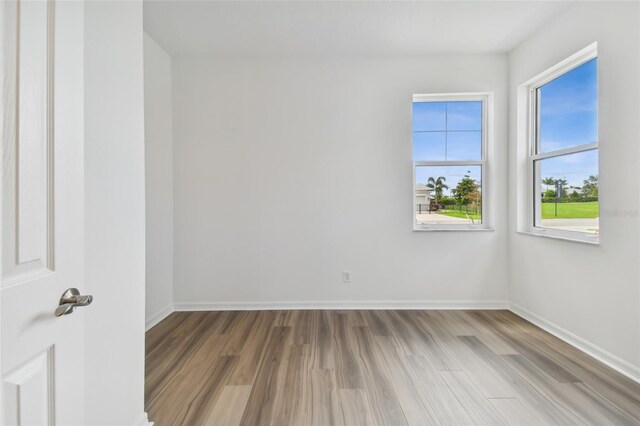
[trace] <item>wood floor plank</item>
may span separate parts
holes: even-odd
[[[540,417],[544,418],[544,424],[568,424],[571,420],[566,418],[554,403],[547,397],[519,375],[504,361],[504,358],[494,353],[482,342],[474,336],[459,336],[470,349],[490,367],[492,372],[504,382],[509,384],[513,393],[513,397],[518,398],[522,404],[527,406],[531,411],[540,413]]]
[[[178,407],[174,407],[174,420],[171,424],[189,425],[193,425],[198,423],[208,416],[224,387],[237,361],[237,356],[220,356],[217,363],[212,364],[212,367],[203,372],[202,378],[194,388],[189,393],[184,403]]]
[[[638,425],[638,422],[610,401],[605,398],[582,383],[561,383],[559,386],[562,392],[570,397],[574,403],[574,407],[580,407],[580,410],[584,412],[590,423],[602,425]]]
[[[236,316],[241,318],[237,318],[231,329],[224,334],[229,334],[229,338],[222,352],[222,355],[240,355],[241,352],[255,324],[259,317],[259,312],[255,311]]]
[[[332,311],[312,311],[311,336],[311,369],[335,369],[333,351],[333,337],[332,322],[333,316]]]
[[[309,352],[307,344],[294,344],[285,348],[285,354],[283,354],[283,361],[280,366],[278,389],[276,395],[275,407],[272,424],[276,426],[283,426],[288,425],[295,426],[306,423],[308,419],[310,386]]]
[[[337,387],[333,370],[323,369],[312,369],[310,372],[311,391],[309,395],[309,418],[306,424],[314,426],[334,426],[338,425],[338,414]]]
[[[386,311],[376,310],[365,311],[366,319],[371,331],[374,336],[393,336],[393,331],[390,325],[387,320],[387,316],[388,314],[384,312]]]
[[[561,383],[578,383],[582,381],[567,369],[559,362],[548,354],[548,348],[536,344],[537,342],[532,338],[526,341],[507,337],[513,346],[517,347],[518,352],[531,360],[542,369]]]
[[[460,313],[471,326],[478,330],[474,335],[495,353],[499,355],[513,355],[520,353],[514,348],[503,338],[496,333],[491,321],[480,312],[476,311],[465,311]]]
[[[284,344],[289,337],[291,331],[290,327],[277,326],[272,328],[267,344],[265,355],[258,369],[258,373],[256,378],[240,424],[243,425],[266,425],[271,423],[273,411],[275,407],[276,391],[278,387],[278,372],[284,348]]]
[[[167,338],[176,332],[186,330],[179,325],[189,317],[184,313],[174,312],[146,332],[145,340],[146,352],[147,355],[153,353],[156,348],[161,348],[166,349],[164,343]]]
[[[445,354],[431,335],[422,325],[413,311],[388,311],[387,317],[390,324],[401,343],[404,347],[407,355],[427,355],[437,368],[445,370],[457,368],[457,364]]]
[[[226,383],[221,378],[227,379],[235,363],[235,359],[231,357],[224,358],[218,356],[225,341],[224,337],[214,334],[205,337],[199,342],[193,342],[194,349],[188,355],[184,361],[166,374],[166,378],[155,388],[151,392],[146,405],[151,412],[156,412],[162,420],[159,424],[181,424],[187,414],[181,409],[194,403],[199,404],[200,394],[206,392],[211,397],[215,397],[218,387]],[[211,376],[216,377],[212,383],[207,382]]]
[[[335,366],[337,385],[339,389],[356,389],[364,387],[364,382],[360,366],[357,359],[357,353],[358,349],[354,332],[354,328],[349,321],[346,315],[341,313],[334,315],[334,331],[335,353]]]
[[[448,346],[454,349],[458,360],[459,370],[465,371],[466,374],[471,380],[481,391],[486,398],[513,398],[517,396],[515,390],[510,381],[500,374],[500,369],[491,363],[481,354],[477,353],[465,343],[465,338],[471,338],[474,336],[456,336],[454,340],[449,341]]]
[[[422,388],[424,396],[430,403],[440,424],[451,425],[465,425],[474,424],[470,416],[469,416],[442,377],[423,356],[407,356],[407,361],[413,374],[415,382]]]
[[[211,324],[216,321],[217,315],[205,316],[192,313],[174,313],[150,330],[151,336],[146,342],[146,353],[148,357],[147,367],[153,372],[164,370],[159,364],[168,363],[171,359],[176,357],[176,353],[184,349],[184,346],[190,346],[190,341],[199,339],[198,331],[201,331],[206,333],[210,332]]]
[[[374,337],[368,327],[355,327],[354,329],[359,348],[359,354],[362,365],[363,377],[365,385],[364,389],[370,404],[371,410],[371,415],[375,424],[380,425],[407,425],[406,419],[402,410],[397,394],[394,390],[389,378],[385,375],[380,356],[375,346]]]
[[[466,321],[462,312],[456,311],[439,311],[426,311],[424,314],[429,320],[436,324],[438,324],[447,335],[452,336],[473,335],[478,331],[470,322]]]
[[[251,385],[243,385],[233,386],[224,386],[218,399],[213,407],[204,419],[204,424],[214,426],[237,426],[239,425],[251,391]]]
[[[512,313],[505,311],[293,311],[176,312],[147,332],[145,409],[157,426],[198,425],[302,426],[311,425],[465,425],[469,424],[620,425],[640,425],[640,385]]]
[[[368,316],[366,314],[367,311],[357,310],[349,310],[344,312],[345,313],[351,326],[369,326]]]
[[[563,383],[560,383],[528,359],[522,355],[507,355],[503,357],[506,363],[540,393],[553,403],[555,407],[547,407],[546,411],[555,418],[557,423],[566,424],[596,424],[585,407],[581,407],[572,394],[562,387]]]
[[[376,344],[379,348],[381,357],[381,364],[390,380],[408,424],[418,426],[426,424],[438,424],[438,418],[428,398],[423,394],[423,390],[416,382],[412,376],[412,372],[406,361],[405,356],[399,356],[396,345],[386,337],[375,337]]]
[[[550,335],[543,335],[535,340],[539,346],[539,350],[571,375],[578,381],[573,383],[581,383],[590,388],[605,399],[622,408],[632,416],[640,424],[640,393],[637,389],[637,384],[606,366],[558,339],[549,339]]]
[[[225,335],[229,333],[232,329],[235,323],[241,318],[249,311],[244,312],[230,311],[221,311],[215,324],[216,326],[212,332],[217,333],[221,335]]]
[[[543,418],[539,417],[537,412],[531,409],[519,399],[515,398],[497,398],[493,399],[489,399],[490,402],[496,410],[510,425],[533,426],[539,426],[548,424]]]
[[[500,320],[496,322],[515,344],[528,349],[521,353],[527,357],[537,366],[543,369],[563,383],[583,383],[594,389],[597,393],[621,407],[640,424],[640,393],[637,389],[638,384],[625,377],[570,345],[534,326],[510,312],[494,314]],[[529,327],[527,339],[519,338],[521,331],[528,323]],[[558,369],[561,374],[557,375]]]
[[[266,351],[267,346],[266,343],[270,333],[275,317],[274,312],[262,311],[259,316],[251,332],[242,348],[238,363],[229,381],[229,385],[252,385],[258,372],[259,367]]]
[[[489,401],[467,376],[463,371],[442,371],[440,373],[451,390],[474,423],[478,425],[504,425],[508,423],[498,412]]]
[[[373,426],[373,420],[371,417],[371,409],[363,389],[338,389],[337,392],[340,411],[340,424],[346,426]]]
[[[169,345],[171,349],[165,352],[160,351],[147,359],[147,372],[145,387],[145,398],[149,405],[153,405],[157,397],[162,397],[164,390],[170,388],[180,374],[188,375],[193,369],[191,359],[198,359],[202,350],[214,355],[213,359],[219,354],[213,350],[219,349],[221,344],[224,344],[225,339],[212,332],[212,327],[216,320],[217,316],[210,316],[194,315],[190,312],[188,320],[183,323],[187,326],[193,325],[190,332],[178,337],[174,335]]]
[[[292,320],[288,325],[294,327],[293,338],[293,344],[310,344],[313,334],[312,325],[313,327],[313,322],[314,312],[310,310],[304,310],[302,311],[293,311]]]
[[[457,337],[462,334],[449,324],[450,319],[457,323],[461,323],[460,319],[453,315],[454,311],[417,311],[415,315],[418,322],[420,322],[422,328],[427,331],[435,343],[439,347],[442,354],[442,358],[446,359],[446,370],[461,370],[462,366],[461,362],[463,359],[460,355],[457,345],[459,344]],[[436,369],[442,369],[442,367],[434,363],[429,357],[428,359]],[[465,324],[465,330],[471,330]]]

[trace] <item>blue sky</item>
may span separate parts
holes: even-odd
[[[457,160],[479,160],[481,156],[482,106],[481,102],[415,102],[413,106],[413,135],[414,157],[416,161],[424,160],[434,161]]]
[[[597,58],[592,60],[553,80],[544,85],[539,89],[541,102],[541,151],[546,152],[578,145],[596,142],[598,133],[597,124]]]
[[[541,151],[546,152],[597,141],[597,59],[593,59],[544,85],[539,89],[542,113],[540,123]],[[474,160],[479,160],[481,155],[481,102],[413,102],[413,153],[415,161]],[[541,164],[542,178],[550,177],[566,179],[570,186],[581,186],[583,181],[590,175],[598,175],[597,158],[597,150],[583,153],[543,160]],[[416,172],[416,183],[426,183],[428,177],[444,176],[450,188],[454,188],[459,180],[469,171],[472,177],[480,181],[480,167],[452,167],[419,167]],[[450,194],[450,190],[444,193]]]
[[[540,88],[541,108],[542,112],[540,127],[541,136],[540,147],[541,152],[546,152],[598,141],[597,94],[597,60],[595,58],[550,82]],[[578,154],[569,155],[545,160],[541,162],[541,174],[543,178],[550,177],[566,179],[570,186],[582,186],[584,180],[590,175],[598,175],[597,150]]]

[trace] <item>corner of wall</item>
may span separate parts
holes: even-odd
[[[147,331],[172,312],[174,292],[174,246],[173,141],[172,84],[172,56],[148,34],[144,32],[145,114],[145,159],[147,218],[146,224],[147,232],[146,238],[147,248],[146,269],[147,269],[145,322]]]

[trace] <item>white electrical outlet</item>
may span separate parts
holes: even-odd
[[[346,283],[350,283],[351,281],[351,272],[349,271],[343,271],[343,282]]]

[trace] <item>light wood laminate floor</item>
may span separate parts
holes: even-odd
[[[264,311],[175,313],[147,332],[146,379],[145,405],[150,419],[158,425],[392,425],[471,424],[502,425],[640,424],[640,385],[632,381],[508,311],[404,311]]]

